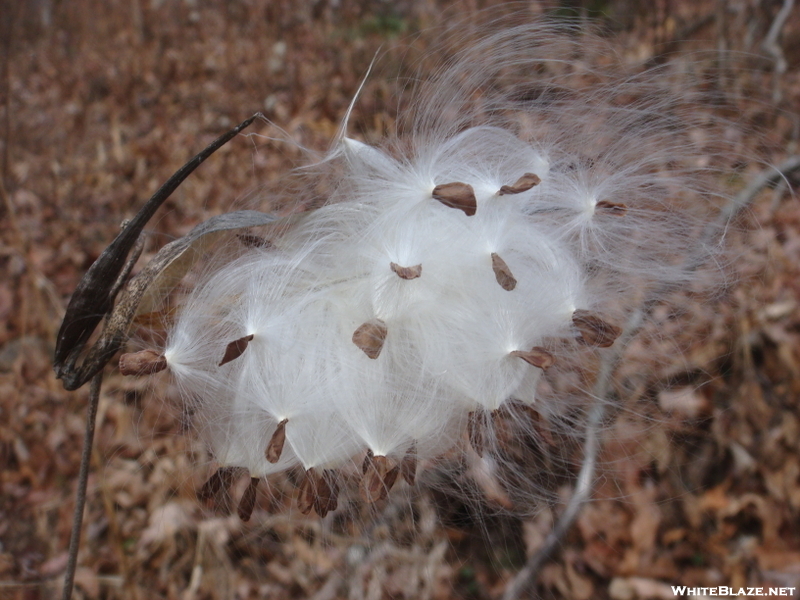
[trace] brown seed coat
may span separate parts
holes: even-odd
[[[216,498],[222,493],[226,493],[229,489],[237,469],[236,467],[222,467],[217,470],[205,483],[198,492],[197,497],[202,502],[206,502]]]
[[[245,522],[249,521],[255,506],[257,495],[257,489],[260,479],[255,477],[252,477],[247,488],[246,488],[242,497],[240,500],[237,511],[240,519]]]
[[[163,355],[153,350],[143,350],[138,352],[124,354],[120,357],[119,364],[119,368],[122,375],[129,376],[138,376],[154,374],[162,371],[167,368],[167,360]]]
[[[253,339],[254,335],[250,334],[229,343],[226,348],[224,356],[218,366],[222,366],[234,360],[243,354],[249,343]]]
[[[615,216],[624,216],[628,209],[626,205],[622,203],[615,203],[607,200],[603,200],[596,203],[595,208],[598,209],[602,209],[607,211],[611,214]]]
[[[596,346],[602,348],[610,347],[622,332],[621,328],[605,321],[601,317],[586,310],[576,310],[573,314],[572,320],[574,325],[579,331],[581,340],[585,345]]]
[[[472,216],[476,213],[477,207],[477,201],[472,186],[468,184],[459,182],[455,182],[438,185],[432,190],[432,197],[446,206],[463,211],[468,216]]]
[[[385,323],[379,319],[375,319],[364,323],[355,330],[352,337],[353,343],[365,353],[369,358],[374,359],[378,358],[382,350],[388,331]]]
[[[268,462],[275,464],[280,460],[286,437],[286,432],[285,430],[288,419],[283,419],[278,425],[267,446],[265,453],[265,457]]]
[[[530,364],[541,369],[546,370],[554,364],[555,360],[553,355],[543,348],[539,347],[534,347],[529,351],[512,351],[510,356],[518,357]]]
[[[506,291],[511,291],[516,288],[517,282],[506,262],[496,253],[491,253],[492,267],[498,284]]]
[[[386,498],[390,490],[396,481],[400,469],[394,461],[384,456],[371,456],[368,454],[365,460],[366,466],[366,470],[362,477],[360,485],[360,493],[362,500],[368,503],[372,503]]]
[[[531,189],[541,183],[541,179],[537,175],[530,173],[525,173],[512,185],[503,185],[498,192],[499,195],[506,195],[522,193]]]
[[[391,261],[390,266],[391,270],[397,274],[401,278],[407,280],[415,279],[421,276],[422,268],[421,264],[409,267],[403,267]]]

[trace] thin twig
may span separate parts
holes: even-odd
[[[91,383],[85,433],[80,465],[75,508],[68,552],[68,561],[65,576],[62,600],[70,600],[72,594],[81,534],[83,515],[86,502],[87,485],[96,423],[96,418],[102,381],[102,371],[93,377]]]
[[[790,14],[794,4],[794,0],[784,0],[783,5],[776,16],[765,39],[762,43],[762,47],[770,53],[775,60],[773,101],[777,103],[781,101],[781,90],[780,85],[782,75],[786,72],[788,64],[778,40],[786,21]]]
[[[621,335],[611,349],[604,354],[592,394],[595,399],[587,421],[583,460],[574,491],[564,510],[541,548],[529,558],[525,565],[509,583],[503,596],[503,600],[515,600],[535,584],[541,569],[554,554],[579,515],[584,504],[590,497],[595,479],[594,475],[600,446],[599,429],[605,415],[606,402],[613,374],[622,358],[623,352],[629,342],[638,332],[663,295],[671,289],[669,285],[663,285],[649,295],[638,309],[631,315]],[[764,188],[784,178],[791,173],[800,169],[800,156],[792,156],[777,167],[767,169],[754,178],[748,186],[729,201],[712,224],[703,231],[700,238],[699,251],[688,257],[685,268],[688,273],[695,272],[707,259],[710,254],[707,250],[717,232],[753,201]]]

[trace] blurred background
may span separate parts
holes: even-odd
[[[574,0],[509,3],[486,1],[274,0],[0,0],[0,598],[33,600],[60,597],[89,390],[66,393],[51,371],[54,341],[67,301],[83,273],[156,188],[205,144],[258,110],[269,119],[221,149],[180,187],[148,226],[147,258],[166,242],[235,204],[281,209],[264,187],[308,159],[299,147],[324,152],[372,59],[380,52],[379,68],[366,84],[351,120],[351,135],[369,141],[391,132],[406,102],[406,81],[444,57],[427,55],[446,28],[456,25],[466,44],[486,19],[513,12],[518,20],[580,18],[604,35],[630,67],[707,60],[722,74],[712,83],[721,117],[734,119],[743,132],[741,153],[755,158],[738,164],[721,186],[734,195],[768,167],[800,153],[800,9],[787,0]],[[673,598],[669,585],[800,586],[800,207],[794,194],[800,173],[761,190],[729,232],[733,259],[714,298],[698,297],[676,313],[654,313],[669,345],[624,400],[625,408],[607,427],[597,492],[542,573],[533,595],[545,598]],[[194,493],[210,473],[202,450],[186,431],[174,392],[163,381],[129,380],[110,367],[101,400],[75,597],[95,599],[418,598],[500,598],[509,581],[541,546],[561,506],[544,504],[535,517],[483,516],[440,493],[425,492],[322,521],[288,508],[291,479],[262,494],[251,522],[202,507]],[[570,487],[555,490],[565,500]]]

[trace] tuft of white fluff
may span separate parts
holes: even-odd
[[[208,275],[184,301],[163,353],[192,411],[200,434],[222,467],[243,467],[258,478],[293,467],[329,472],[384,456],[397,466],[413,454],[413,465],[470,446],[497,461],[512,461],[508,427],[536,436],[536,414],[549,415],[559,386],[546,378],[551,361],[560,374],[581,355],[612,344],[615,334],[607,316],[624,317],[643,290],[686,282],[692,274],[681,266],[712,211],[699,153],[692,139],[686,101],[672,92],[665,72],[622,77],[593,66],[609,55],[600,42],[578,29],[531,25],[502,30],[465,49],[417,90],[414,106],[402,117],[399,138],[372,146],[342,135],[321,167],[304,171],[308,178],[327,177],[327,203],[275,238],[270,248],[248,250]],[[284,421],[286,442],[276,463],[265,459],[265,450]],[[229,344],[250,336],[245,349],[228,363],[220,364]],[[511,465],[517,486],[525,466]]]

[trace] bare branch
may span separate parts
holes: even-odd
[[[80,465],[75,507],[68,551],[68,562],[66,568],[62,600],[70,600],[73,589],[81,534],[83,515],[85,509],[88,477],[98,408],[103,375],[101,371],[94,376],[91,383],[85,433]]]
[[[794,5],[794,0],[784,0],[783,5],[776,16],[772,24],[766,37],[762,43],[762,47],[773,56],[775,60],[774,79],[773,101],[777,103],[781,101],[781,92],[780,85],[782,75],[786,72],[788,64],[778,40]]]

